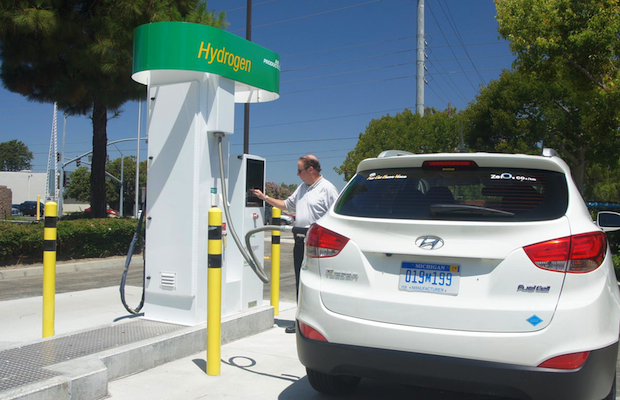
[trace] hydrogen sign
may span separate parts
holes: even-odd
[[[139,26],[134,32],[133,80],[148,85],[151,73],[155,71],[190,71],[216,74],[225,78],[235,81],[235,102],[262,102],[276,100],[279,96],[280,59],[278,54],[223,30],[205,25],[180,22],[160,22]]]

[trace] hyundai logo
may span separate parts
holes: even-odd
[[[433,250],[441,248],[444,246],[444,242],[441,238],[434,236],[422,236],[417,238],[415,243],[419,248],[427,250]]]

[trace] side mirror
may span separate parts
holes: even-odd
[[[600,211],[597,216],[597,225],[606,232],[610,232],[620,230],[620,213],[613,212],[607,211]]]

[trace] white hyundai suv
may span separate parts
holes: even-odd
[[[310,384],[319,392],[342,395],[354,391],[361,377],[393,380],[412,385],[520,399],[590,400],[615,399],[615,379],[620,321],[620,296],[604,229],[594,224],[567,166],[553,150],[545,149],[542,156],[477,153],[411,155],[405,152],[387,151],[377,158],[364,160],[328,214],[309,228],[306,240],[306,257],[301,274],[297,316],[297,346],[299,359],[306,368]],[[620,214],[608,213],[598,220],[608,231],[620,228]]]

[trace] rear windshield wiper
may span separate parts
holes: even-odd
[[[512,217],[516,214],[512,212],[472,205],[462,205],[440,204],[434,204],[429,207],[432,216],[445,215],[449,214],[454,215],[464,215],[471,216],[475,215],[484,216],[491,216]]]

